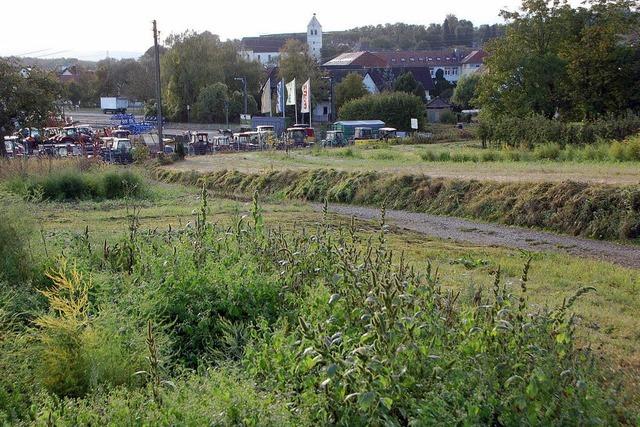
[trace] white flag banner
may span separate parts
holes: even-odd
[[[304,113],[310,113],[311,109],[310,108],[311,101],[310,86],[310,79],[306,81],[302,87],[301,112]]]
[[[261,102],[261,113],[267,113],[271,114],[272,110],[271,93],[271,82],[269,77],[263,88]]]
[[[296,82],[295,77],[292,81],[286,84],[287,96],[286,105],[296,105]]]
[[[284,80],[282,80],[278,82],[277,87],[277,93],[276,112],[279,113],[284,113],[285,109],[285,87]]]

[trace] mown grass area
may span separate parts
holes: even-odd
[[[250,174],[232,170],[207,173],[174,171],[157,167],[154,174],[160,180],[206,187],[220,195],[250,195],[255,191],[275,198],[347,203],[462,217],[467,217],[512,225],[540,228],[562,233],[604,239],[637,241],[640,236],[640,189],[639,185],[621,186],[568,182],[554,183],[484,182],[468,180],[433,178],[428,176],[369,172],[349,172],[325,169],[295,171],[289,170]]]
[[[640,142],[633,144],[617,142],[610,145],[602,144],[578,148],[561,148],[555,144],[543,144],[533,150],[517,149],[482,149],[478,141],[420,145],[389,145],[380,143],[364,146],[354,146],[338,148],[294,150],[289,152],[271,151],[244,153],[231,153],[190,157],[186,161],[173,164],[169,168],[182,171],[212,172],[231,169],[249,173],[291,170],[324,169],[330,168],[348,171],[375,171],[392,173],[425,174],[436,177],[474,179],[502,181],[554,182],[568,180],[617,184],[636,184],[640,182],[639,153]]]
[[[30,201],[2,192],[2,240],[13,242],[11,263],[18,264],[11,281],[0,281],[0,368],[7,374],[0,379],[0,420],[73,425],[101,424],[340,425],[463,423],[517,425],[525,418],[532,424],[601,423],[636,422],[638,414],[637,396],[640,341],[638,320],[640,272],[604,263],[555,254],[527,254],[503,248],[485,248],[431,239],[378,224],[324,214],[299,203],[260,203],[204,198],[198,188],[151,182],[147,198],[72,202]],[[571,308],[556,310],[566,298]]]

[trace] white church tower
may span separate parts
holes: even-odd
[[[316,59],[319,63],[321,60],[321,52],[323,41],[322,31],[322,27],[316,17],[316,14],[314,13],[312,18],[309,23],[307,29],[307,43],[310,55]]]

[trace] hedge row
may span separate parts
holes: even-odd
[[[562,145],[577,144],[591,144],[601,140],[622,140],[631,135],[640,132],[640,116],[632,113],[615,117],[604,118],[589,122],[572,122],[568,123],[549,119],[540,115],[532,115],[526,118],[508,117],[498,117],[482,121],[479,130],[479,137],[486,141],[494,142],[511,146],[525,146],[530,148],[538,144],[549,143],[558,143]]]
[[[636,239],[640,237],[640,185],[622,187],[569,181],[557,183],[507,183],[433,178],[422,175],[397,175],[372,172],[349,172],[324,169],[300,171],[277,171],[261,174],[247,174],[236,171],[222,171],[205,174],[156,169],[157,178],[165,181],[196,185],[206,184],[207,188],[219,195],[250,195],[256,190],[262,195],[321,202],[325,199],[331,202],[376,206],[386,204],[387,208],[471,218],[513,225],[546,229],[562,233],[602,239]]]

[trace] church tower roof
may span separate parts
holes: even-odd
[[[322,27],[316,17],[316,13],[314,13],[308,25],[308,28],[317,27]]]

